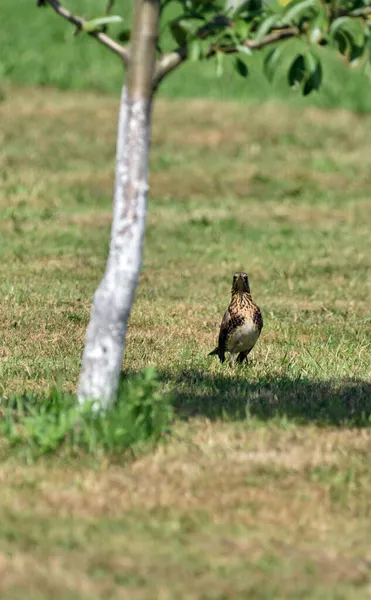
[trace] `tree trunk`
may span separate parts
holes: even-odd
[[[132,33],[131,52],[127,86],[123,88],[121,99],[117,141],[116,172],[112,229],[108,262],[104,276],[94,296],[91,317],[87,332],[78,390],[78,399],[80,403],[93,400],[97,401],[96,406],[106,408],[115,400],[119,382],[128,321],[141,268],[146,212],[146,201],[148,186],[148,161],[150,142],[150,128],[153,88],[152,84],[155,69],[159,14],[159,0],[136,0],[134,7],[134,21]]]
[[[87,332],[79,383],[78,394],[79,402],[90,400],[99,400],[103,406],[109,405],[115,398],[120,375],[127,325],[141,268],[143,239],[145,229],[147,185],[147,170],[149,147],[151,100],[138,100],[129,102],[126,86],[122,92],[117,143],[117,154],[113,220],[109,256],[104,276],[94,296],[91,317]]]

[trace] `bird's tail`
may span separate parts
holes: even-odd
[[[219,353],[219,347],[217,347],[207,355],[210,355],[208,356],[213,355],[218,355]]]

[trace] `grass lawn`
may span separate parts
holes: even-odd
[[[167,443],[132,460],[82,457],[78,460],[59,456],[30,464],[15,456],[3,439],[0,445],[0,594],[8,600],[93,600],[97,599],[164,600],[314,599],[365,600],[371,597],[371,496],[370,268],[370,116],[310,107],[300,111],[278,103],[221,103],[211,100],[160,100],[155,107],[151,164],[151,188],[144,266],[130,325],[125,358],[125,373],[134,374],[150,363],[159,371],[163,392],[172,392],[177,416]],[[0,243],[1,395],[4,400],[24,392],[46,393],[57,383],[67,392],[75,389],[92,295],[104,271],[110,227],[117,97],[5,86],[0,111]],[[263,311],[265,325],[249,366],[232,370],[206,354],[215,346],[221,317],[229,301],[232,273],[241,269],[248,271],[253,296]]]

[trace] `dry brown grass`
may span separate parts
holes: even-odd
[[[269,593],[295,598],[300,589],[311,597],[333,596],[336,589],[350,597],[367,598],[371,573],[371,559],[367,541],[370,534],[370,507],[366,495],[369,487],[367,461],[371,440],[369,432],[319,430],[315,428],[283,430],[276,427],[247,430],[244,426],[201,422],[179,426],[172,444],[158,448],[153,455],[140,458],[125,467],[101,464],[98,468],[54,467],[44,463],[34,467],[4,465],[0,472],[5,492],[0,499],[0,511],[6,515],[6,532],[14,531],[6,546],[11,555],[2,554],[0,565],[3,575],[0,586],[4,594],[14,593],[17,598],[25,591],[58,597],[99,597],[170,598],[175,591],[185,598],[242,598],[251,593],[259,597]],[[32,556],[26,549],[34,544],[42,530],[48,532]],[[98,582],[95,573],[101,569]]]

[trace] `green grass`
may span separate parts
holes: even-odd
[[[36,9],[36,1],[24,0],[1,0],[1,12],[4,25],[0,31],[0,91],[6,82],[31,85],[54,86],[64,89],[91,90],[117,93],[122,83],[122,66],[117,58],[93,40],[83,35],[74,36],[71,26],[47,8]],[[330,108],[344,107],[359,112],[370,112],[371,104],[369,91],[370,80],[360,69],[350,68],[335,54],[319,48],[324,68],[324,83],[319,94],[315,93],[308,98],[304,98],[289,89],[284,77],[278,77],[274,85],[269,84],[261,72],[263,53],[258,53],[248,60],[249,76],[246,81],[233,72],[233,57],[225,58],[224,73],[221,78],[215,77],[216,65],[213,61],[196,64],[192,63],[183,66],[162,84],[159,94],[168,98],[197,98],[232,99],[249,103],[274,98],[279,99],[301,108],[312,105]],[[72,0],[66,5],[76,13],[94,16],[102,14],[105,5],[104,0]],[[130,24],[130,2],[116,2],[115,12],[124,17],[124,24],[111,27],[113,37]],[[164,19],[164,50],[174,49],[166,32],[167,14]]]
[[[89,457],[82,447],[74,455],[63,450],[28,465],[27,443],[34,442],[35,421],[21,423],[21,445],[10,450],[7,436],[0,437],[0,575],[0,594],[10,600],[30,599],[87,600],[102,598],[225,600],[263,599],[366,600],[371,593],[369,452],[371,435],[369,228],[370,224],[369,116],[309,107],[304,111],[280,103],[252,104],[241,123],[241,104],[207,100],[173,101],[161,99],[155,107],[151,163],[151,189],[143,271],[129,328],[124,367],[131,381],[148,364],[159,372],[159,396],[174,398],[174,422],[165,443],[145,447],[138,453],[100,451]],[[2,335],[0,373],[3,416],[13,397],[47,397],[56,384],[67,396],[75,391],[92,295],[104,271],[110,227],[117,97],[43,89],[18,89],[7,84],[0,108],[1,129],[0,178],[0,318]],[[265,325],[249,366],[233,370],[206,355],[215,345],[221,317],[229,301],[232,273],[242,268],[249,273],[253,296],[262,309]],[[59,419],[43,430],[36,412],[37,439],[49,439]]]
[[[153,369],[147,367],[141,375],[122,382],[115,404],[103,412],[93,403],[87,403],[80,407],[76,401],[76,396],[63,394],[56,389],[46,397],[33,396],[26,393],[21,397],[16,397],[2,402],[4,417],[0,423],[0,435],[8,441],[8,445],[4,450],[4,457],[14,453],[14,449],[29,462],[42,456],[61,453],[65,456],[80,458],[82,453],[96,457],[106,453],[110,458],[135,455],[149,444],[156,445],[168,432],[173,416],[173,409],[171,399],[160,391],[160,384]]]

